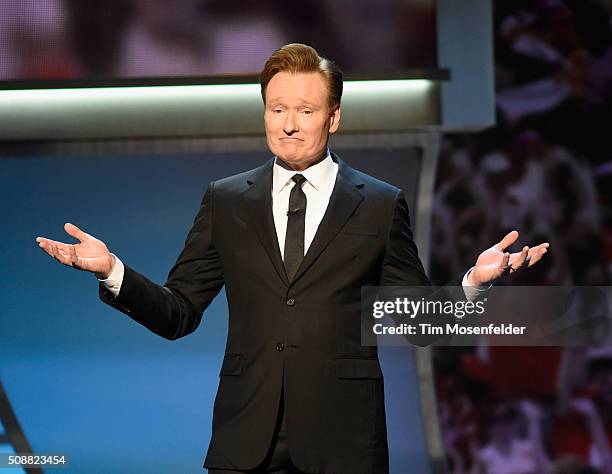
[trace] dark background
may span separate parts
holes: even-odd
[[[480,250],[491,246],[512,228],[521,232],[519,245],[551,242],[550,251],[538,266],[501,284],[528,285],[611,285],[612,258],[612,2],[593,0],[496,0],[494,6],[497,125],[478,134],[445,134],[439,160],[432,226],[431,277],[439,285],[460,270],[472,266]],[[479,467],[485,472],[543,472],[533,467],[534,453],[523,448],[536,444],[557,473],[612,472],[612,465],[602,463],[584,407],[590,407],[608,437],[604,444],[612,445],[612,348],[490,347],[485,346],[478,348],[436,348],[434,355],[440,416],[452,473],[463,473]]]

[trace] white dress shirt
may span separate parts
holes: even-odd
[[[300,172],[306,179],[302,187],[307,199],[304,238],[304,253],[306,253],[313,240],[319,225],[327,208],[338,170],[338,164],[332,160],[329,151],[327,156],[319,162]],[[290,193],[292,189],[296,184],[291,178],[298,172],[287,168],[276,158],[273,168],[272,204],[273,216],[281,255],[284,260],[284,248],[288,218],[287,214],[288,210]]]
[[[327,157],[317,163],[300,172],[306,179],[302,187],[307,199],[305,221],[304,252],[306,253],[314,238],[315,234],[327,208],[335,182],[338,170],[338,164],[332,160],[331,155],[328,149]],[[273,169],[272,198],[272,211],[281,255],[284,259],[284,247],[288,217],[287,215],[290,193],[295,183],[291,178],[297,172],[286,167],[275,158]],[[115,297],[119,294],[124,273],[124,266],[120,259],[115,256],[115,264],[111,273],[107,279],[98,279]],[[472,300],[478,297],[479,293],[488,289],[487,287],[481,288],[472,287],[467,284],[467,276],[472,269],[470,268],[463,278],[462,285],[468,299]]]

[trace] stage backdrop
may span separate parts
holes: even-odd
[[[131,266],[161,284],[179,254],[208,182],[260,165],[269,155],[265,153],[223,153],[141,156],[0,157],[0,194],[2,205],[2,241],[0,252],[4,278],[0,291],[0,376],[21,425],[36,453],[68,453],[71,465],[65,473],[199,473],[210,438],[212,408],[226,337],[227,304],[223,291],[212,303],[195,333],[176,341],[164,340],[98,300],[96,280],[92,275],[59,265],[40,250],[34,240],[39,235],[70,242],[62,227],[67,220],[106,242],[110,249]],[[413,350],[405,348],[387,348],[381,352],[385,381],[392,473],[429,472],[417,391]],[[403,148],[383,151],[336,150],[353,165],[404,187],[410,202],[414,202],[420,150]]]

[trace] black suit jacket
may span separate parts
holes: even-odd
[[[168,340],[187,336],[196,329],[206,308],[225,284],[229,310],[229,331],[213,413],[212,437],[204,466],[208,468],[253,469],[263,460],[272,438],[281,390],[284,384],[288,443],[293,462],[304,472],[347,474],[381,474],[388,471],[388,455],[382,375],[376,348],[360,345],[360,290],[363,285],[428,285],[411,232],[408,207],[402,190],[355,170],[332,153],[340,167],[326,212],[293,281],[287,281],[273,221],[271,201],[273,158],[256,169],[210,183],[183,249],[162,287],[125,265],[124,281],[116,299],[101,285],[101,299]]]

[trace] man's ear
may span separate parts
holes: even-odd
[[[330,119],[329,117],[330,122],[329,133],[332,134],[334,133],[338,130],[340,122],[341,112],[340,106],[339,104],[335,106],[334,107],[330,113]]]

